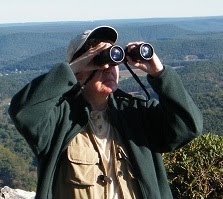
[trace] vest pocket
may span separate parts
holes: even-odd
[[[85,186],[94,186],[97,180],[97,173],[99,161],[98,154],[93,148],[82,147],[76,146],[68,146],[67,154],[68,160],[68,165],[66,173],[66,181],[67,181],[76,185]]]

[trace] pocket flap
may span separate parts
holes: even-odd
[[[83,147],[75,146],[69,146],[67,151],[68,153],[68,158],[71,162],[79,164],[83,164],[90,165],[99,163],[98,153],[92,148]]]

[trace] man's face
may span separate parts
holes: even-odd
[[[102,69],[97,70],[92,79],[85,84],[84,92],[90,95],[95,94],[108,95],[116,90],[118,86],[119,73],[119,69],[118,65],[110,64],[112,65],[107,64],[105,65],[101,65]],[[104,41],[96,39],[91,39],[86,43],[84,47],[84,51],[88,51],[88,50],[98,46],[99,44],[106,43],[113,44],[109,41]],[[91,75],[92,71],[88,71],[90,72],[81,72],[76,75],[78,80],[80,81],[81,85],[85,82],[90,75]]]

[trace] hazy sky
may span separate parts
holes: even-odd
[[[77,21],[82,20],[86,21],[90,20],[107,19],[116,19],[139,18],[148,18],[171,17],[182,17],[205,16],[223,16],[223,0],[106,0],[35,0],[0,0],[0,23],[29,22],[63,21]]]

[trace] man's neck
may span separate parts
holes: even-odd
[[[109,96],[107,95],[84,95],[84,96],[87,101],[91,106],[92,110],[96,110],[100,111],[105,109],[107,107],[108,101]]]
[[[99,111],[104,110],[107,106],[108,102],[107,104],[107,99],[105,102],[101,103],[94,103],[90,102],[92,110],[96,110]]]

